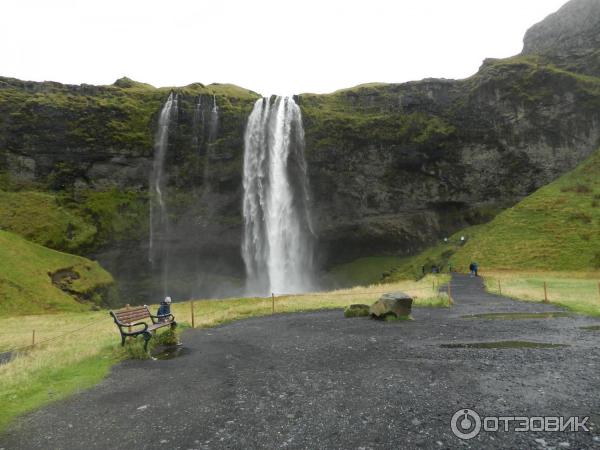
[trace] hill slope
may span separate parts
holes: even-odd
[[[563,271],[581,271],[600,270],[600,149],[575,169],[530,195],[513,207],[504,211],[487,224],[465,229],[451,237],[447,243],[441,243],[396,267],[389,278],[394,279],[420,276],[422,264],[429,270],[431,265],[441,265],[445,268],[451,263],[456,270],[466,270],[471,260],[475,260],[484,269],[529,269]],[[460,236],[466,236],[463,246]]]
[[[97,263],[84,258],[55,251],[28,241],[10,232],[0,231],[0,315],[32,314],[61,311],[81,311],[88,310],[95,304],[101,303],[113,281],[112,276]]]
[[[451,259],[456,266],[466,267],[471,259],[476,259],[483,267],[498,268],[563,270],[600,270],[600,151],[596,151],[593,155],[575,169],[532,194],[516,205],[499,214],[494,220],[479,229],[475,237],[467,242]]]

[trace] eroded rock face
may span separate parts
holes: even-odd
[[[541,55],[557,65],[589,75],[600,76],[600,0],[571,0],[560,9],[529,29],[525,35],[522,55]]]
[[[372,317],[382,319],[390,315],[397,317],[406,317],[410,316],[412,309],[412,304],[413,300],[412,297],[405,293],[398,291],[399,292],[387,293],[381,296],[370,308],[369,312]]]

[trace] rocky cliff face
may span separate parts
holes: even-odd
[[[600,0],[572,0],[566,4],[559,10],[528,30],[524,39],[523,55],[540,55],[545,61],[570,70],[593,76],[600,76]]]
[[[426,80],[411,83],[365,85],[327,95],[298,95],[297,100],[303,114],[313,213],[320,244],[320,263],[324,266],[358,256],[386,253],[408,255],[468,224],[481,222],[572,168],[600,145],[600,78],[596,78],[598,55],[598,1],[574,0],[526,33],[523,55],[505,60],[486,60],[476,75],[464,80]],[[160,108],[172,89],[156,89],[124,78],[111,86],[67,86],[54,83],[33,83],[1,78],[0,87],[0,186],[6,190],[32,189],[52,192],[59,207],[87,222],[70,230],[86,229],[86,238],[52,245],[73,251],[73,242],[86,242],[75,251],[97,257],[116,277],[128,302],[146,301],[154,291],[152,269],[148,263],[148,181],[152,168],[153,140]],[[172,225],[170,241],[178,297],[235,293],[244,275],[240,252],[243,136],[246,119],[258,94],[232,86],[198,84],[175,89],[180,98],[176,121],[171,129],[166,161],[168,210]],[[198,114],[207,115],[214,99],[219,107],[218,130],[212,132]],[[11,214],[20,214],[13,200]]]

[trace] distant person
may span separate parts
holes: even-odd
[[[474,264],[472,261],[469,266],[470,275],[473,276],[474,274]]]
[[[171,314],[171,310],[170,309],[172,300],[170,296],[167,296],[160,304],[156,315],[159,317],[159,321],[166,321],[168,317],[160,317],[163,316],[167,316]]]
[[[474,274],[477,278],[478,275],[478,265],[475,261],[473,264],[473,268]]]

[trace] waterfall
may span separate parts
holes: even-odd
[[[205,200],[210,191],[210,180],[209,180],[211,165],[211,159],[214,153],[214,142],[217,138],[219,117],[219,109],[217,105],[215,95],[212,96],[212,106],[210,106],[209,117],[207,129],[207,137],[204,161],[204,171],[203,175],[204,191],[204,196]]]
[[[246,268],[248,294],[259,295],[306,292],[314,287],[313,270],[313,256],[314,238],[308,206],[308,188],[304,148],[304,134],[300,109],[291,97],[262,98],[256,102],[247,123],[244,139],[244,168],[243,181],[244,193],[243,204],[244,230],[242,253]]]
[[[212,143],[216,138],[218,130],[219,110],[216,100],[216,96],[213,94],[213,104],[211,110],[209,122],[209,133],[208,135],[209,143],[213,144]]]
[[[169,137],[169,127],[174,115],[177,115],[178,101],[178,95],[171,93],[163,106],[159,116],[157,132],[155,136],[153,168],[150,181],[150,226],[149,259],[154,269],[158,265],[161,275],[163,295],[168,295],[168,260],[167,256],[168,248],[167,242],[169,233],[169,228],[165,195],[166,184],[164,167]]]

